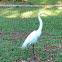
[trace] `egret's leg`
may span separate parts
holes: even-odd
[[[27,60],[27,59],[29,51],[29,47],[27,48],[26,57],[26,62]]]
[[[34,52],[34,43],[33,46],[33,55],[35,55]]]
[[[33,45],[33,52],[34,60],[38,59],[35,57],[34,48],[34,43]]]

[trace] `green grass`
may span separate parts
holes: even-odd
[[[17,60],[24,60],[26,56],[26,50],[28,49],[22,50],[21,51],[21,46],[28,34],[34,30],[37,30],[39,25],[38,18],[37,19],[38,14],[40,11],[44,11],[46,13],[50,15],[48,16],[41,16],[41,17],[43,21],[43,29],[42,36],[40,36],[40,37],[35,45],[35,50],[37,58],[38,59],[42,61],[43,62],[50,60],[51,60],[52,57],[53,62],[62,62],[62,7],[44,7],[38,8],[34,7],[28,8],[20,8],[16,7],[18,8],[12,8],[14,7],[8,8],[0,7],[0,62],[15,62]],[[29,56],[28,60],[29,58],[32,59],[33,59],[32,52],[32,46],[28,46],[30,47],[29,52]]]
[[[27,2],[19,2],[21,1],[17,2],[0,2],[0,4],[24,4],[27,5],[25,4],[36,5],[54,5],[58,4],[58,5],[62,4],[62,0],[38,0],[40,1],[34,0],[27,0]]]

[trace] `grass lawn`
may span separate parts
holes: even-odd
[[[30,7],[26,8],[22,8],[16,7],[18,8],[12,8],[14,7],[8,8],[0,7],[0,62],[12,62],[24,60],[26,56],[26,52],[27,48],[25,50],[21,50],[21,46],[25,39],[28,35],[28,34],[34,30],[37,30],[39,26],[39,22],[37,17],[39,12],[42,11],[43,11],[48,14],[50,15],[48,16],[41,16],[41,17],[43,21],[43,29],[42,36],[40,36],[40,37],[35,45],[35,52],[37,60],[37,62],[39,61],[46,62],[50,61],[50,62],[54,61],[52,62],[62,62],[62,7],[39,7],[41,8],[34,7],[28,8]],[[30,47],[29,50],[28,61],[33,61],[32,48],[32,46],[28,46]]]
[[[57,5],[55,4],[59,5],[62,4],[62,0],[38,0],[40,1],[34,0],[27,0],[27,2],[19,2],[21,1],[17,2],[0,2],[0,4],[21,4],[21,5],[23,4],[28,5],[26,4],[35,5]]]

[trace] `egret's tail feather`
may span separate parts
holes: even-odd
[[[24,43],[21,48],[24,49],[27,47],[26,43],[25,45]]]

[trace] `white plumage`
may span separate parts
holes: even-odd
[[[39,21],[40,25],[38,29],[38,30],[31,32],[26,39],[23,44],[21,48],[23,49],[32,44],[36,43],[37,40],[40,35],[41,35],[43,23],[40,17],[41,14],[46,14],[44,12],[40,12],[38,16]]]

